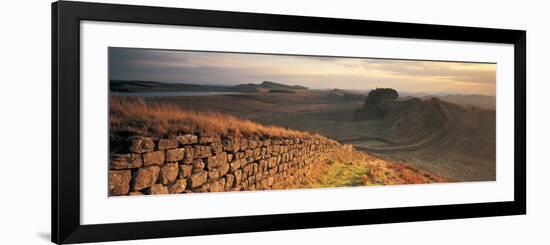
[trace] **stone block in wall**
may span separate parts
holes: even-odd
[[[260,188],[258,189],[267,189],[268,187],[268,181],[267,179],[263,179],[259,182],[260,184]]]
[[[220,165],[218,169],[220,176],[224,175],[229,172],[230,168],[230,165],[228,163],[224,163]]]
[[[246,178],[247,177],[251,174],[252,167],[253,166],[249,164],[243,167],[243,174]]]
[[[219,171],[217,169],[213,169],[208,171],[208,181],[211,182],[218,179],[220,176]]]
[[[210,182],[209,191],[214,192],[220,192],[224,191],[225,187],[225,179],[223,178],[220,179],[215,181],[214,180],[211,184]]]
[[[249,184],[253,185],[256,181],[256,177],[252,175],[253,176],[249,176],[247,179]]]
[[[260,160],[261,158],[261,148],[255,148],[253,151],[253,156],[254,160]]]
[[[112,154],[110,155],[110,159],[109,168],[112,169],[127,169],[138,168],[142,166],[143,164],[141,155],[137,154],[130,153],[128,154]]]
[[[183,179],[188,177],[192,174],[193,168],[193,166],[191,165],[179,165],[179,173],[178,177]]]
[[[237,185],[232,188],[231,187],[231,191],[242,191],[243,189],[241,185]]]
[[[195,188],[200,186],[206,182],[208,178],[208,172],[204,171],[199,171],[197,172],[192,174],[189,178],[190,183],[192,188]]]
[[[160,170],[158,179],[158,183],[165,185],[174,181],[177,177],[179,173],[179,167],[177,163],[168,163],[164,165],[163,165]]]
[[[194,159],[194,147],[190,146],[185,146],[185,150],[183,159],[183,163],[188,164],[192,163]]]
[[[263,190],[265,188],[262,188],[262,182],[263,181],[259,180],[255,183],[255,189],[259,190]]]
[[[198,143],[198,137],[195,135],[189,134],[184,135],[176,136],[176,138],[177,142],[181,145],[185,145],[194,144]]]
[[[160,139],[157,144],[157,148],[158,150],[173,149],[177,148],[179,144],[178,143],[176,139]]]
[[[254,163],[252,164],[253,168],[252,170],[253,174],[257,174],[259,169],[259,165],[258,163]]]
[[[210,183],[205,183],[202,185],[192,189],[192,191],[197,193],[208,192],[210,191]]]
[[[219,153],[216,155],[219,159],[220,160],[220,164],[223,164],[228,162],[227,154],[226,152],[223,152]]]
[[[129,192],[128,195],[132,196],[143,195],[143,193],[139,191],[131,191],[133,192]]]
[[[131,137],[126,138],[128,151],[132,153],[142,153],[146,152],[153,151],[155,146],[153,139],[148,137],[136,136],[131,136]]]
[[[193,168],[193,172],[199,171],[203,171],[201,170],[205,169],[206,165],[202,159],[195,159],[192,164]]]
[[[244,151],[244,157],[249,158],[253,158],[254,156],[254,151],[250,149],[248,149]]]
[[[233,155],[228,153],[227,156],[227,162],[232,162],[233,158]]]
[[[278,162],[277,157],[272,157],[267,160],[267,168],[265,166],[263,169],[263,170],[267,170],[268,167],[269,168],[273,168],[278,165],[277,164]]]
[[[165,151],[165,161],[168,162],[175,162],[183,159],[184,157],[185,149],[183,148],[178,148],[174,149],[169,149]]]
[[[234,156],[235,159],[241,159],[245,158],[245,152],[237,152]]]
[[[130,170],[109,170],[108,182],[109,186],[109,195],[125,195],[129,192],[130,188],[131,172]]]
[[[195,145],[194,148],[194,157],[195,159],[200,158],[204,158],[208,157],[212,155],[212,152],[210,146]]]
[[[213,155],[214,154],[220,154],[223,150],[222,144],[220,143],[215,142],[210,145]]]
[[[209,144],[220,141],[219,140],[219,136],[214,135],[202,134],[200,135],[199,136],[199,144]]]
[[[234,180],[234,175],[230,174],[226,174],[224,177],[226,181],[225,188],[226,191],[230,191],[233,186]]]
[[[149,195],[164,194],[169,194],[169,191],[167,187],[161,184],[154,184],[149,188],[144,191],[146,195],[147,194]]]
[[[186,188],[187,184],[187,183],[186,179],[178,179],[172,183],[168,185],[168,189],[171,194],[175,194],[184,192]]]
[[[248,149],[248,140],[245,138],[241,138],[239,141],[239,148],[242,150],[246,149],[247,147]]]
[[[218,156],[210,156],[206,158],[205,159],[204,163],[205,161],[206,167],[209,171],[210,170],[214,169],[220,166],[221,164],[221,158]]]
[[[233,161],[229,164],[230,168],[230,171],[233,172],[241,168],[246,161],[244,160],[246,159],[237,159]]]
[[[151,152],[148,152],[143,154],[143,164],[144,166],[157,165],[161,165],[164,163],[165,155],[164,151],[155,151]]]
[[[258,161],[258,165],[260,170],[262,171],[268,166],[270,159],[264,159],[266,160],[262,160]]]
[[[249,190],[249,186],[248,181],[247,179],[242,179],[240,185],[241,185],[243,190]]]
[[[257,180],[260,180],[264,178],[263,173],[264,172],[259,172],[255,174]]]
[[[160,167],[158,166],[147,166],[149,167],[144,167],[140,168],[134,173],[133,180],[133,184],[132,189],[137,191],[142,190],[151,186],[156,182],[160,171]]]
[[[235,185],[235,186],[240,185],[242,178],[242,170],[238,170],[233,173],[235,178],[234,177]]]
[[[234,139],[224,138],[222,141],[222,145],[225,151],[231,152],[234,153],[239,151],[240,147],[239,141],[238,139]]]

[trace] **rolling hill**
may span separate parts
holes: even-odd
[[[246,84],[241,84],[230,86],[198,84],[184,83],[172,83],[149,81],[136,81],[114,80],[110,80],[110,90],[113,92],[290,92],[300,90],[308,90],[307,87],[295,85],[288,85],[267,81],[257,84],[252,83]]]

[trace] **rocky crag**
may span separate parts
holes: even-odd
[[[369,91],[363,107],[355,111],[355,118],[358,120],[363,120],[380,119],[384,117],[388,111],[383,102],[391,101],[396,100],[399,96],[398,92],[394,89],[388,88],[376,88],[376,89]]]

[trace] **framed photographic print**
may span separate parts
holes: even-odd
[[[61,1],[52,4],[52,242],[73,243],[354,225],[526,214],[525,120],[526,31],[404,23],[123,5]]]

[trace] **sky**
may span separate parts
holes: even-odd
[[[202,84],[231,85],[269,81],[291,85],[301,85],[313,89],[330,89],[335,88],[353,90],[368,90],[379,87],[390,87],[402,92],[495,95],[496,77],[496,64],[455,62],[381,59],[313,56],[279,55],[168,50],[121,48],[110,47],[109,52],[109,78],[113,80],[134,80]]]

